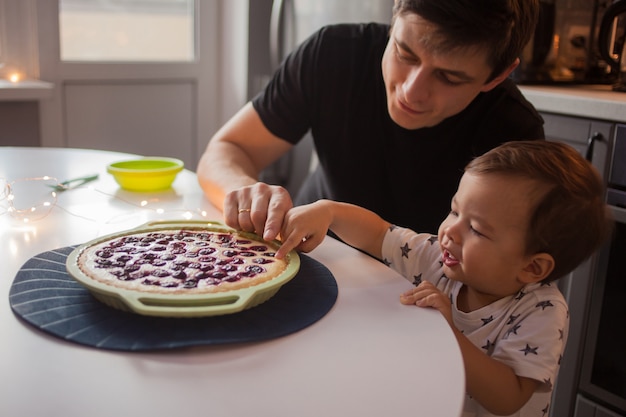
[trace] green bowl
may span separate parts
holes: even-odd
[[[146,157],[138,159],[120,161],[112,163],[107,166],[107,172],[112,175],[121,188],[131,191],[142,191],[144,192],[161,190],[170,188],[178,173],[185,167],[183,161],[174,158],[158,157]]]

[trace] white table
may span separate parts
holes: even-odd
[[[170,191],[148,194],[121,191],[105,169],[106,164],[133,155],[93,150],[0,147],[0,176],[11,179],[48,175],[62,180],[99,172],[100,178],[87,186],[61,193],[56,206],[46,218],[27,224],[20,224],[7,213],[0,216],[1,265],[0,294],[0,416],[13,417],[30,416],[152,416],[270,416],[274,417],[397,416],[403,415],[452,417],[460,414],[464,393],[464,373],[461,355],[451,330],[437,311],[400,305],[399,294],[411,286],[408,282],[380,263],[329,237],[309,255],[328,267],[337,280],[339,291],[337,302],[327,315],[311,326],[288,336],[264,342],[145,353],[129,353],[100,350],[70,343],[43,333],[18,320],[9,307],[8,294],[13,278],[23,263],[36,254],[56,248],[82,243],[102,235],[130,228],[158,218],[182,218],[185,214],[220,219],[220,213],[204,199],[193,172],[181,172]]]

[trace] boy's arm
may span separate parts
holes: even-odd
[[[508,415],[517,411],[528,401],[540,383],[536,380],[516,375],[513,369],[507,365],[490,357],[483,352],[458,330],[453,326],[453,331],[459,344],[464,361],[466,376],[466,392],[491,413],[498,415]]]
[[[276,257],[284,257],[290,250],[294,248],[303,252],[309,252],[321,243],[329,228],[338,235],[343,241],[380,259],[382,255],[382,242],[386,232],[390,225],[376,214],[364,208],[355,205],[327,200],[320,200],[309,205],[294,207],[287,213],[282,227],[281,234],[283,244],[277,252]]]
[[[487,355],[470,341],[453,323],[450,301],[449,297],[435,287],[432,283],[425,281],[418,286],[401,295],[400,300],[403,304],[410,305],[414,304],[420,307],[429,307],[439,310],[448,322],[454,333],[460,348],[464,362],[466,377],[466,392],[492,414],[501,415],[507,415],[512,414],[521,408],[529,399],[539,384],[536,380],[516,375],[513,369],[507,365]]]

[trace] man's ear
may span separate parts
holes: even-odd
[[[481,92],[485,92],[489,91],[494,88],[507,78],[515,69],[520,63],[520,59],[518,57],[514,62],[501,73],[492,80],[487,83],[481,88]]]
[[[526,284],[538,282],[544,279],[553,271],[555,264],[554,258],[550,254],[544,253],[539,253],[531,256],[527,265],[523,269],[520,275],[520,280]]]

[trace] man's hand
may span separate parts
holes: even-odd
[[[224,202],[224,220],[227,225],[236,229],[256,233],[268,241],[276,239],[279,234],[287,211],[294,206],[287,190],[283,187],[270,185],[260,182],[243,187],[227,193]]]

